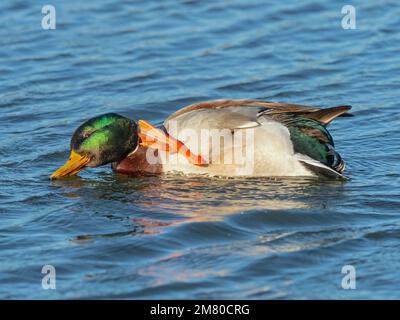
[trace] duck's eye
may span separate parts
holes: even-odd
[[[87,131],[83,133],[82,136],[85,140],[87,138],[93,133],[91,131]]]

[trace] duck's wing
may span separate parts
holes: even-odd
[[[168,121],[180,116],[186,113],[198,110],[211,109],[233,108],[248,109],[253,109],[259,112],[263,110],[272,110],[283,113],[287,112],[300,113],[304,114],[313,113],[326,110],[318,107],[313,107],[304,105],[296,104],[273,102],[267,101],[263,101],[251,99],[223,99],[219,100],[215,100],[198,103],[190,105],[178,110],[167,118],[166,121]],[[347,109],[341,115],[351,108],[350,106],[339,106]],[[320,116],[322,117],[322,113]]]
[[[244,102],[250,100],[215,100],[191,105],[183,108],[175,112],[164,121],[164,127],[172,134],[171,130],[173,129],[171,124],[178,124],[180,128],[201,129],[226,129],[245,128],[258,126],[257,117],[259,112],[266,110],[264,107],[253,105],[250,107]]]
[[[166,119],[164,123],[165,129],[173,136],[178,133],[177,128],[171,125],[175,120],[180,129],[185,128],[197,130],[204,128],[229,129],[245,129],[259,126],[266,121],[273,121],[281,123],[288,129],[297,159],[310,170],[320,175],[332,176],[340,178],[345,178],[342,174],[345,164],[338,152],[334,148],[334,142],[326,127],[334,119],[347,113],[352,106],[340,106],[324,109],[302,105],[270,102],[246,99],[247,100],[216,100],[191,105],[179,110]]]
[[[264,112],[259,116],[271,120],[276,121],[288,128],[297,160],[301,162],[310,170],[318,174],[332,177],[345,178],[342,174],[345,168],[345,163],[340,155],[334,148],[334,142],[326,126],[334,119],[350,109],[350,107],[343,106],[325,109],[305,114],[297,113],[284,113],[269,111]]]

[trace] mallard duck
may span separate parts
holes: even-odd
[[[342,174],[345,168],[345,164],[342,158],[334,148],[334,142],[326,127],[334,119],[347,113],[351,106],[339,106],[323,109],[296,104],[278,103],[246,99],[248,100],[216,100],[191,105],[178,110],[166,119],[160,129],[143,120],[136,121],[114,113],[109,113],[92,118],[81,125],[74,133],[71,140],[71,155],[66,164],[52,174],[51,179],[74,175],[86,167],[96,167],[111,163],[114,171],[128,175],[144,173],[157,174],[169,172],[180,172],[186,174],[203,174],[214,176],[322,176],[345,179]]]

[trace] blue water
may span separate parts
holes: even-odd
[[[56,7],[56,30],[42,30],[41,25],[43,1],[2,0],[0,7],[0,298],[135,298],[319,299],[400,298],[400,209],[399,91],[400,83],[400,6],[399,1],[351,1],[356,9],[356,30],[343,30],[341,9],[348,1],[136,1],[50,1]],[[321,106],[352,104],[355,117],[339,119],[330,126],[337,148],[347,163],[348,182],[296,179],[213,179],[176,176],[129,178],[112,173],[109,166],[85,171],[77,178],[52,182],[47,177],[68,158],[69,140],[74,130],[83,120],[110,111],[159,123],[174,111],[188,104],[217,98],[256,98]],[[42,290],[42,267],[49,264],[56,268],[56,290]],[[356,271],[356,290],[346,290],[341,287],[343,265],[352,265]]]

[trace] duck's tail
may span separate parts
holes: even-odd
[[[340,116],[354,116],[351,114],[347,112],[353,107],[349,105],[344,105],[342,106],[337,106],[318,110],[318,111],[307,113],[303,115],[306,117],[315,120],[326,126],[327,125],[332,121],[335,119]]]

